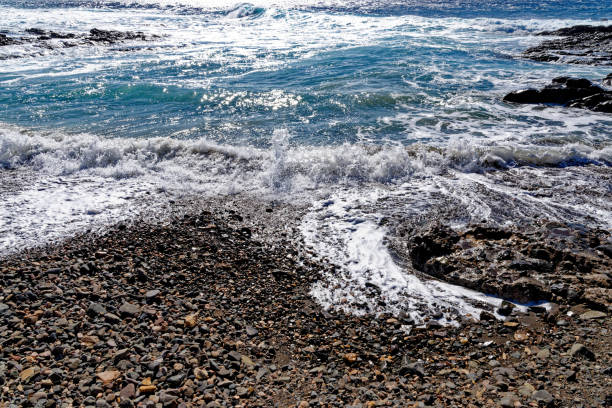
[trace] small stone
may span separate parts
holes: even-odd
[[[99,303],[91,302],[87,310],[87,313],[91,316],[102,316],[106,313],[106,309]]]
[[[139,388],[140,393],[143,394],[151,394],[155,392],[156,388],[156,386],[154,385],[141,385]]]
[[[257,335],[258,334],[258,330],[255,328],[251,326],[246,326],[246,332],[249,337],[252,337]]]
[[[178,374],[167,378],[166,382],[167,381],[170,384],[174,386],[180,386],[185,376],[184,374]]]
[[[356,353],[347,353],[343,355],[343,359],[347,362],[349,363],[353,363],[357,360],[358,356]]]
[[[36,366],[32,367],[31,367],[24,370],[19,374],[21,381],[26,382],[27,382],[33,377],[39,373],[40,373],[40,368]]]
[[[35,403],[41,400],[46,400],[47,398],[47,393],[43,391],[39,391],[35,393],[29,398],[30,402]]]
[[[105,371],[98,373],[97,372],[97,377],[101,380],[103,384],[108,384],[112,382],[118,378],[121,374],[119,371],[115,370],[107,370],[109,371]]]
[[[238,362],[241,361],[241,354],[235,351],[232,351],[228,353],[228,356],[231,360],[238,361]]]
[[[208,378],[208,374],[206,370],[199,367],[196,367],[194,370],[194,374],[196,378],[196,379],[201,380],[207,379]]]
[[[497,313],[503,316],[508,316],[511,314],[515,307],[515,305],[509,302],[504,300],[501,304],[499,308],[497,309]]]
[[[400,375],[417,375],[421,377],[425,377],[425,372],[422,363],[418,362],[410,362],[406,356],[402,360],[402,365],[400,368]]]
[[[168,405],[172,403],[178,399],[178,397],[163,391],[159,394],[159,402],[160,402],[165,405]]]
[[[516,331],[513,336],[516,341],[518,342],[522,342],[526,341],[529,337],[529,333],[525,331]]]
[[[113,357],[113,360],[115,363],[125,359],[128,359],[129,357],[129,349],[125,348],[127,349],[122,349],[116,352]]]
[[[140,307],[136,305],[126,302],[124,302],[121,306],[119,310],[120,314],[123,316],[132,316],[130,317],[138,316],[140,312]]]
[[[154,289],[155,290],[150,290],[145,293],[145,298],[149,301],[150,301],[156,298],[161,294],[160,290]]]
[[[518,393],[523,396],[526,397],[531,397],[535,391],[535,387],[534,387],[529,383],[526,382],[518,388]]]
[[[187,315],[184,319],[184,326],[188,328],[192,328],[196,326],[197,324],[198,318],[198,314],[196,313],[197,314],[193,314]]]
[[[298,405],[298,408],[309,408],[310,406],[309,402],[305,401],[301,401]]]
[[[596,319],[604,318],[608,315],[607,314],[603,312],[594,310],[590,310],[578,316],[583,320]]]
[[[252,359],[247,356],[243,355],[241,355],[241,361],[247,368],[252,369],[254,368],[255,364]]]
[[[134,384],[130,383],[129,382],[120,392],[120,398],[121,400],[125,400],[132,399],[135,395],[136,392]]]
[[[546,404],[550,404],[554,399],[554,397],[547,391],[543,389],[537,391],[535,391],[532,396],[533,399],[539,402],[542,402]]]
[[[514,408],[515,406],[515,402],[519,400],[514,396],[505,396],[499,401],[499,405],[504,408]]]
[[[10,309],[10,308],[7,304],[1,303],[0,304],[0,314],[4,314],[8,312]]]
[[[575,344],[574,344],[570,350],[569,354],[573,357],[584,357],[590,360],[595,360],[595,356],[594,353],[585,346],[583,344],[577,343]]]
[[[542,349],[537,352],[536,357],[539,359],[547,359],[550,357],[550,353],[549,349]]]

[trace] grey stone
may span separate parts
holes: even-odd
[[[123,316],[137,316],[140,312],[140,307],[136,305],[132,304],[128,302],[124,302],[119,309],[120,314]]]

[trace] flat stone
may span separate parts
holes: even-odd
[[[120,394],[120,399],[123,400],[131,399],[135,396],[136,392],[135,385],[131,383],[130,383],[125,386],[125,387],[121,389]]]
[[[547,391],[542,389],[542,390],[535,391],[532,396],[533,399],[539,402],[543,402],[547,404],[552,403],[550,402],[554,401],[554,397]]]
[[[150,290],[145,293],[145,297],[147,300],[151,300],[159,296],[160,292],[161,294],[160,290],[154,289],[155,290]]]
[[[88,306],[87,313],[92,316],[101,316],[105,314],[106,310],[103,305],[93,302]]]
[[[608,315],[607,314],[603,312],[594,310],[590,310],[578,316],[583,320],[596,319],[604,318]]]
[[[526,397],[531,397],[535,391],[535,387],[529,383],[526,382],[518,388],[518,393],[523,396]]]
[[[97,377],[101,380],[103,384],[108,384],[119,378],[121,374],[119,371],[115,370],[107,370],[109,371],[105,371],[98,373],[97,372]]]
[[[257,335],[258,334],[258,330],[255,328],[251,326],[246,326],[246,332],[248,336],[252,337]]]
[[[3,314],[10,310],[10,308],[7,304],[1,303],[0,304],[0,314]]]
[[[26,382],[27,382],[33,377],[39,373],[40,373],[40,369],[38,366],[34,366],[26,369],[20,372],[19,376],[20,376],[21,381]]]
[[[242,357],[240,353],[236,351],[230,351],[232,352],[228,353],[228,357],[232,360],[240,362]]]
[[[120,314],[123,316],[135,316],[139,315],[140,311],[140,307],[131,303],[127,302],[124,302],[119,309]]]

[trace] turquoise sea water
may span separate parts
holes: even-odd
[[[599,79],[611,72],[611,67],[531,62],[518,57],[524,49],[543,40],[534,33],[579,24],[605,24],[612,15],[612,3],[599,1],[399,1],[280,0],[251,3],[202,0],[68,1],[0,0],[0,32],[23,37],[27,28],[86,34],[91,28],[138,31],[159,36],[151,41],[66,48],[56,39],[46,48],[30,43],[0,47],[0,166],[4,182],[0,189],[0,253],[7,253],[136,216],[146,210],[162,209],[169,199],[193,194],[204,197],[243,193],[312,206],[302,225],[305,240],[318,251],[348,268],[354,282],[375,281],[395,298],[408,282],[386,252],[381,220],[390,217],[419,217],[442,208],[454,214],[452,221],[457,228],[470,222],[527,223],[543,218],[602,228],[612,228],[612,116],[604,114],[552,106],[516,106],[501,102],[505,93],[522,87],[542,86],[559,74]],[[333,305],[344,294],[325,290],[325,285],[314,292],[323,304]],[[344,280],[334,284],[347,291],[356,289]]]

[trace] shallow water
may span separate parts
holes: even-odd
[[[430,309],[455,307],[469,313],[463,290],[420,282],[391,259],[383,242],[387,229],[379,221],[389,216],[418,217],[441,208],[452,208],[454,227],[480,221],[509,224],[544,218],[578,223],[591,227],[612,228],[612,116],[552,106],[513,106],[500,101],[504,94],[519,87],[541,86],[557,75],[574,75],[597,79],[609,74],[609,68],[538,63],[515,58],[523,49],[542,40],[533,33],[578,24],[600,24],[612,15],[612,5],[599,1],[426,1],[262,1],[254,4],[205,1],[0,1],[1,31],[20,37],[30,27],[81,34],[93,28],[140,31],[161,36],[153,41],[73,48],[54,47],[42,48],[31,44],[0,47],[0,166],[4,167],[3,181],[28,173],[24,180],[0,185],[0,253],[9,253],[135,216],[168,200],[190,194],[206,196],[245,193],[274,199],[312,203],[312,210],[304,219],[302,229],[307,243],[339,264],[343,272],[314,288],[312,293],[326,305],[337,306],[343,296],[361,296],[374,312],[424,309],[405,300],[420,298]],[[358,293],[368,281],[383,288],[383,298],[404,298],[393,306],[377,306],[372,294]],[[447,299],[437,306],[430,304],[434,298]]]

